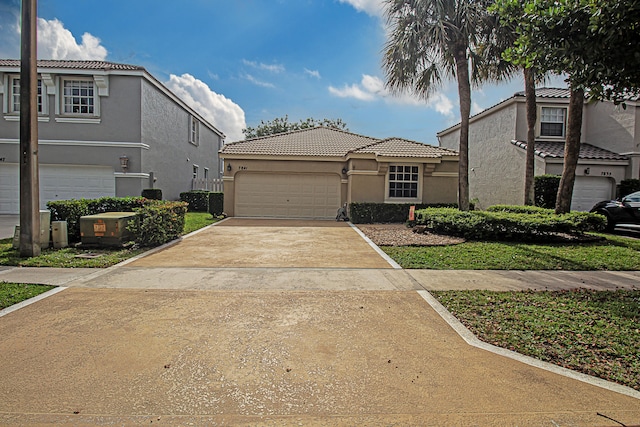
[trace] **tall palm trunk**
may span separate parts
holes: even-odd
[[[582,115],[584,103],[584,90],[571,88],[568,114],[567,131],[564,153],[564,162],[563,171],[558,190],[555,211],[558,214],[566,213],[570,211],[574,184],[575,180],[575,173],[579,157],[582,121]]]
[[[458,195],[458,205],[460,210],[465,211],[469,211],[469,194],[468,159],[469,125],[469,121],[471,106],[471,92],[469,72],[469,64],[466,50],[466,46],[459,46],[455,48],[455,60],[456,66],[461,119],[459,149],[459,172]]]
[[[537,112],[535,86],[535,72],[530,68],[524,68],[527,127],[527,142],[526,159],[525,174],[524,205],[535,205],[535,188],[534,184],[535,166],[535,126],[537,119]]]

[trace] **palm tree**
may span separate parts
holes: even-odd
[[[482,28],[487,25],[487,1],[479,0],[387,0],[387,17],[390,28],[389,39],[385,45],[383,64],[386,72],[387,85],[392,91],[399,92],[408,91],[426,99],[441,85],[444,79],[457,78],[461,120],[459,150],[459,176],[458,199],[459,209],[465,211],[469,209],[468,151],[469,127],[469,119],[471,106],[471,78],[475,79],[479,76],[470,73],[470,58],[473,48],[477,45]]]

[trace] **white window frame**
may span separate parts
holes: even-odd
[[[191,115],[190,117],[189,126],[189,142],[194,145],[198,146],[199,144],[199,121],[195,116]]]
[[[192,177],[194,180],[199,178],[198,177],[199,166],[194,164],[192,168]]]
[[[59,113],[61,116],[82,117],[96,117],[100,116],[98,89],[96,84],[93,78],[89,78],[77,76],[64,76],[59,79]],[[84,103],[79,100],[86,99],[91,99],[91,105],[86,104],[87,110],[86,112],[78,111],[68,111],[69,108],[73,109],[77,105],[73,101],[67,104],[66,100],[70,98],[77,98],[80,102],[76,103],[81,110]],[[71,90],[76,89],[81,92],[76,95],[66,92],[67,83],[71,82],[78,82],[82,84],[89,83],[91,87],[83,87],[81,86],[77,88],[71,87]],[[83,90],[90,90],[92,94],[82,94]],[[89,111],[91,106],[93,111]]]
[[[568,110],[567,106],[559,105],[546,105],[544,106],[540,106],[538,112],[537,134],[539,138],[552,139],[564,139],[566,136],[567,120],[567,116]],[[543,126],[543,123],[559,124],[560,122],[562,125],[562,135],[544,135],[542,130]],[[562,117],[559,121],[556,114],[553,114],[556,116],[555,120],[547,114],[545,116],[545,110],[549,110],[562,111]]]
[[[203,179],[204,178],[206,180],[210,179],[209,178],[209,168],[206,168],[205,166],[203,174],[204,173]]]
[[[4,108],[4,112],[14,115],[20,115],[20,85],[14,82],[21,80],[19,75],[9,75],[7,81],[7,86],[8,90],[6,94],[6,102]],[[38,83],[38,93],[37,98],[38,104],[38,108],[37,112],[40,117],[48,114],[48,108],[46,88],[42,78],[38,77],[37,81]]]
[[[390,203],[398,203],[411,202],[422,203],[422,198],[423,168],[422,164],[414,163],[393,163],[389,165],[387,173],[385,177],[385,202]],[[403,193],[401,196],[395,195],[391,195],[392,191],[396,192],[401,190],[397,187],[399,184],[403,186],[415,184],[415,188],[408,188],[409,192],[415,190],[416,193],[414,197],[404,195],[406,189],[402,189]],[[406,175],[409,175],[408,179],[405,179]],[[402,175],[401,179],[397,175]],[[397,169],[402,168],[401,172]]]

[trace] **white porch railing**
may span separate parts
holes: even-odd
[[[215,192],[223,192],[223,180],[220,178],[215,178],[211,179],[192,179],[192,190],[205,190]]]

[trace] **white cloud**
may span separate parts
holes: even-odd
[[[307,74],[312,77],[319,79],[321,78],[320,74],[318,70],[310,70],[306,68],[304,68],[304,69],[305,74]]]
[[[275,85],[271,83],[262,81],[249,74],[245,74],[243,77],[250,82],[258,86],[262,87],[271,88],[275,88]]]
[[[280,73],[285,71],[284,65],[280,64],[270,64],[258,63],[254,61],[250,61],[245,59],[242,60],[244,64],[260,70],[268,71],[274,73]]]
[[[346,85],[342,88],[336,88],[332,86],[328,87],[329,92],[335,96],[343,98],[352,98],[364,101],[373,101],[377,99],[382,99],[388,102],[404,105],[425,106],[432,109],[445,116],[450,117],[454,115],[454,103],[442,92],[435,93],[429,97],[427,101],[409,93],[392,94],[385,86],[383,80],[378,77],[364,74],[360,83],[350,85]]]
[[[107,56],[107,49],[100,44],[100,39],[86,32],[82,36],[82,42],[78,44],[72,33],[64,27],[63,23],[57,19],[49,20],[38,18],[38,57],[42,59],[92,60],[105,60]]]
[[[221,131],[227,136],[226,142],[231,142],[245,139],[241,129],[246,128],[245,115],[241,107],[226,97],[211,90],[207,84],[189,74],[185,74],[178,76],[171,74],[169,81],[165,83],[167,87]]]
[[[382,17],[384,14],[384,0],[340,0],[341,3],[345,3],[349,4],[355,8],[356,10],[364,12],[371,16]]]

